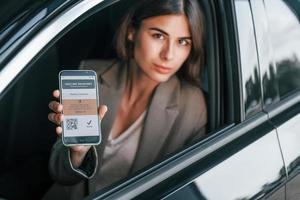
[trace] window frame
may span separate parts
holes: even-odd
[[[37,33],[16,55],[13,59],[9,61],[0,73],[0,79],[3,80],[0,84],[0,99],[16,80],[19,77],[28,70],[35,61],[66,33],[87,18],[103,9],[111,4],[118,2],[118,0],[106,1],[101,0],[93,1],[85,0],[75,5],[59,15]],[[240,119],[240,115],[236,118],[235,112],[239,110],[239,104],[234,104],[234,101],[240,97],[232,89],[228,90],[229,94],[224,98],[228,98],[229,111],[223,118],[229,116],[228,125],[220,130],[216,131],[212,135],[196,144],[189,147],[172,156],[158,164],[149,168],[144,172],[139,174],[128,181],[117,186],[102,195],[109,195],[117,191],[121,192],[126,191],[125,194],[129,197],[134,197],[129,195],[135,195],[139,192],[142,192],[174,174],[209,154],[228,142],[239,136],[240,132],[232,136],[228,130],[233,127],[233,123],[236,119]],[[219,57],[219,44],[216,42],[216,48],[210,49],[210,55],[215,55],[209,58],[210,66],[214,66],[210,72],[209,92],[214,92],[211,101],[217,106],[210,108],[210,112],[218,113],[225,105],[221,104],[221,98],[224,88],[220,88],[221,82],[225,82],[221,77],[226,75],[228,80],[228,87],[234,85],[233,80],[230,73],[232,69],[228,67],[222,72],[219,71],[222,62],[227,66],[231,66],[235,59],[229,59],[231,52],[229,43],[222,44],[229,51],[224,53],[226,58]],[[215,115],[212,118],[214,123],[210,128],[214,130],[225,122],[220,115]],[[217,24],[215,9],[217,5],[212,2],[207,2],[211,10],[213,24]],[[229,28],[223,24],[219,24],[214,28],[227,29],[225,37],[229,42],[236,41],[236,38],[232,38],[227,32]],[[135,189],[127,191],[137,186],[140,186]],[[174,168],[170,168],[170,166],[177,166]],[[218,41],[216,34],[215,41]],[[227,23],[232,23],[222,19]],[[140,183],[145,181],[145,185]],[[215,60],[216,56],[219,59]],[[157,174],[161,174],[159,177]],[[209,27],[211,29],[214,27]]]
[[[117,185],[108,189],[103,191],[101,190],[90,195],[87,199],[115,199],[119,198],[130,199],[137,197],[138,195],[150,190],[164,181],[212,153],[216,151],[221,147],[231,142],[244,134],[244,132],[250,129],[260,123],[267,121],[267,117],[266,114],[261,112],[257,114],[255,118],[251,118],[244,123],[238,124],[243,120],[241,112],[240,104],[242,104],[242,100],[240,97],[240,85],[235,83],[240,81],[238,79],[234,83],[233,74],[239,73],[237,69],[232,69],[231,66],[234,62],[238,67],[239,65],[234,58],[238,58],[237,38],[236,34],[230,35],[229,32],[233,31],[237,33],[235,26],[236,22],[234,17],[233,0],[227,4],[220,0],[220,4],[211,2],[207,3],[211,6],[213,18],[212,20],[216,27],[214,27],[219,34],[221,30],[225,30],[223,37],[224,43],[218,43],[218,64],[217,68],[221,68],[222,64],[226,66],[226,70],[219,72],[221,76],[226,76],[227,81],[225,86],[223,83],[223,87],[226,87],[229,93],[225,98],[228,98],[227,102],[219,105],[222,106],[228,105],[228,113],[222,117],[229,117],[228,121],[220,119],[220,124],[227,124],[219,129],[214,130],[208,137],[189,147],[169,157],[158,164],[152,165],[135,176],[131,177]],[[210,84],[215,85],[226,81],[221,79],[216,82]],[[225,49],[223,57],[219,54],[223,47]],[[224,88],[217,88],[220,93],[221,96]],[[219,41],[218,37],[216,33],[214,38]],[[216,13],[217,8],[221,10],[220,12]],[[222,20],[216,20],[218,16]],[[181,188],[183,185],[175,187]],[[216,72],[216,70],[212,70],[212,72]],[[239,91],[235,91],[237,87]],[[235,57],[231,58],[233,54]]]

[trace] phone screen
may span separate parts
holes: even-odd
[[[65,70],[60,73],[60,80],[61,102],[63,106],[63,112],[64,116],[62,125],[63,131],[63,141],[65,145],[82,144],[98,144],[100,141],[100,122],[98,112],[98,96],[97,77],[95,72],[90,70]]]

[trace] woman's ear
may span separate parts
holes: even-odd
[[[135,35],[135,29],[133,27],[129,27],[128,30],[127,39],[132,42],[134,41]]]

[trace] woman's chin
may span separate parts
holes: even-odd
[[[170,79],[171,75],[162,74],[164,75],[160,74],[156,74],[150,78],[152,79],[152,80],[158,83],[161,83],[166,82]]]

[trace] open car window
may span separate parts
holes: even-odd
[[[48,104],[52,99],[52,91],[58,88],[58,74],[60,70],[77,69],[83,60],[109,60],[117,57],[113,47],[113,37],[121,18],[128,9],[127,5],[132,4],[133,0],[127,1],[81,1],[57,17],[29,40],[29,41],[1,71],[1,77],[3,81],[0,86],[1,91],[0,107],[1,111],[0,116],[1,123],[0,130],[1,134],[0,147],[2,153],[0,171],[0,195],[16,198],[21,196],[26,199],[40,198],[46,193],[53,183],[48,171],[48,162],[52,147],[56,140],[55,126],[48,121],[47,116],[49,112]],[[218,56],[215,25],[211,11],[210,3],[199,1],[205,16],[205,60],[201,87],[204,93],[208,111],[207,136],[198,141],[198,145],[209,137],[214,135],[217,130],[233,121],[225,118],[232,113],[231,107],[226,107],[224,102],[228,102],[226,94],[221,98],[221,94],[227,86],[223,83],[225,79],[225,72],[219,69],[219,65],[222,60]],[[143,173],[151,173],[172,160],[181,156],[195,147],[189,145],[172,152],[167,156],[157,159],[144,168],[122,180],[103,190],[104,191],[124,186],[138,180]]]

